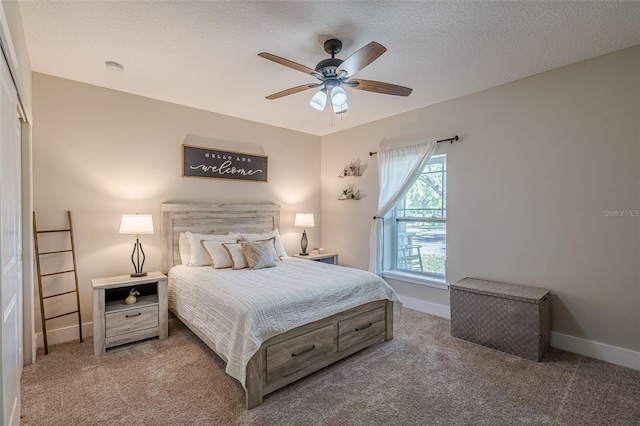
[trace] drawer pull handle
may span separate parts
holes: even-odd
[[[141,312],[136,313],[138,314],[134,314],[132,315],[126,314],[126,318],[129,318],[136,317],[141,315]]]
[[[296,353],[292,353],[291,356],[292,357],[294,357],[302,355],[310,352],[314,350],[315,349],[315,345],[312,345],[311,347]]]
[[[355,331],[357,332],[370,328],[372,325],[371,321],[369,324],[368,322],[368,325],[356,328]]]

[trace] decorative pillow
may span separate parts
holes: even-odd
[[[227,251],[231,260],[232,264],[232,269],[236,270],[239,269],[243,269],[248,267],[248,265],[244,255],[242,251],[242,243],[223,243],[222,245]]]
[[[181,264],[186,265],[189,263],[190,257],[190,248],[188,239],[185,233],[181,232],[179,235],[179,251],[181,262]]]
[[[227,241],[239,238],[238,234],[219,235],[211,234],[198,234],[187,231],[186,235],[189,242],[190,252],[190,259],[187,266],[206,266],[211,264],[211,259],[205,250],[203,245],[200,242],[204,240],[217,241]]]
[[[231,258],[228,253],[223,247],[222,244],[227,243],[237,243],[237,239],[233,239],[224,241],[204,240],[200,241],[211,258],[213,267],[213,268],[220,269],[232,267],[232,263]]]
[[[278,229],[266,233],[258,234],[248,234],[240,233],[240,240],[251,242],[261,240],[266,240],[270,238],[275,237],[275,249],[277,254],[279,258],[287,257],[287,254],[283,246]]]
[[[271,240],[266,240],[241,243],[242,248],[242,252],[250,269],[259,269],[277,266],[273,254],[273,242]]]
[[[275,237],[272,237],[268,239],[251,241],[249,242],[267,242],[270,244],[267,244],[268,249],[272,256],[274,262],[279,262],[282,260],[281,259],[278,255],[275,246]],[[240,241],[238,242],[245,243],[245,241],[244,241]],[[246,253],[245,256],[246,258]]]

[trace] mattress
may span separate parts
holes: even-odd
[[[227,359],[226,372],[245,386],[246,366],[263,342],[276,335],[363,304],[379,300],[397,301],[395,311],[399,312],[400,300],[397,294],[386,282],[376,275],[366,271],[295,258],[286,258],[275,267],[256,270],[213,269],[209,266],[201,267],[174,266],[168,273],[168,300],[170,309],[212,341],[218,353]]]

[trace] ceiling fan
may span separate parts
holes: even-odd
[[[342,86],[346,86],[360,90],[398,96],[409,96],[413,89],[397,85],[372,80],[356,79],[351,79],[354,75],[380,57],[388,49],[376,42],[371,42],[351,55],[344,61],[335,57],[342,49],[342,42],[337,39],[330,39],[324,42],[324,50],[332,57],[321,61],[313,69],[269,53],[263,52],[257,55],[277,63],[308,74],[318,79],[319,83],[301,85],[267,96],[266,99],[273,100],[309,89],[322,87],[311,99],[310,104],[313,108],[323,111],[328,97],[336,114],[345,113],[348,108],[347,102],[348,98],[346,92]]]

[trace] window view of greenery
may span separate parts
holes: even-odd
[[[432,157],[420,176],[407,193],[396,205],[394,212],[396,241],[396,252],[395,267],[399,270],[415,272],[444,278],[446,262],[446,154]]]

